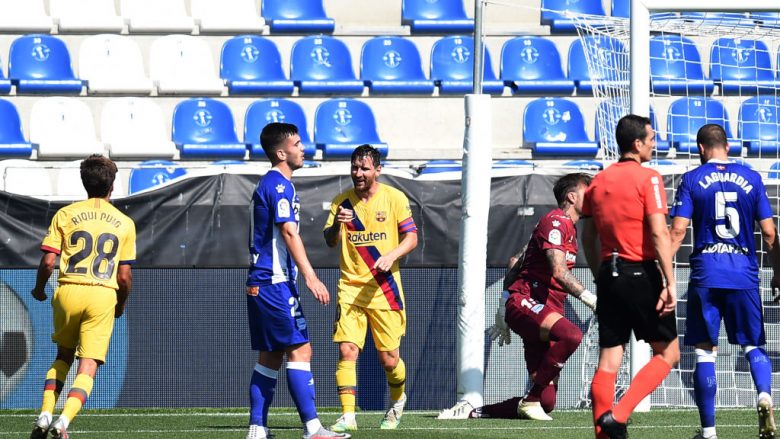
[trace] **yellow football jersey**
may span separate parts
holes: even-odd
[[[108,202],[97,197],[71,204],[59,210],[55,215],[41,246],[42,250],[60,255],[59,275],[58,280],[61,284],[99,285],[117,289],[116,273],[118,264],[132,264],[136,257],[136,234],[134,222]]]
[[[416,233],[416,226],[412,217],[408,199],[401,191],[380,183],[378,192],[364,204],[351,188],[333,199],[325,229],[329,228],[334,222],[339,206],[352,210],[356,213],[351,223],[342,225],[341,234],[340,264],[341,274],[338,287],[338,302],[370,308],[400,310],[404,309],[404,298],[399,269],[399,262],[395,261],[390,272],[380,272],[371,269],[377,259],[399,245],[401,235],[405,233]]]

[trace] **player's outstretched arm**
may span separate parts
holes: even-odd
[[[279,224],[281,235],[307,286],[317,300],[321,303],[327,305],[331,299],[328,291],[324,284],[319,280],[307,257],[304,246],[297,229],[297,224],[294,222],[287,222]]]
[[[773,297],[775,301],[780,301],[780,239],[777,233],[773,218],[767,218],[759,222],[763,240],[771,263],[773,268],[773,276],[770,285],[772,291]]]
[[[38,301],[43,301],[47,299],[47,295],[45,293],[45,287],[55,267],[57,254],[50,252],[44,252],[41,258],[36,275],[36,283],[30,294]]]
[[[117,271],[117,280],[118,288],[116,292],[117,298],[117,304],[115,308],[115,318],[118,318],[122,316],[125,310],[126,302],[130,294],[132,287],[132,274],[131,265],[127,264],[119,264]]]
[[[546,249],[545,255],[553,277],[564,290],[569,294],[579,299],[592,310],[595,310],[597,300],[595,295],[584,287],[581,283],[568,268],[566,261],[564,252],[557,249]]]
[[[655,250],[657,260],[666,284],[657,303],[656,309],[662,317],[663,316],[674,312],[676,308],[676,282],[672,265],[672,246],[670,234],[666,219],[665,213],[654,213],[646,216],[650,226],[651,237]]]
[[[390,271],[394,262],[399,259],[405,256],[417,247],[417,232],[407,232],[402,235],[399,245],[394,249],[390,251],[386,254],[379,257],[372,268],[382,271]]]
[[[677,216],[673,218],[670,232],[672,247],[672,257],[678,252],[685,237],[690,220],[681,216]]]

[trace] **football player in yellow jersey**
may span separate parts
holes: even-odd
[[[412,251],[417,245],[417,231],[407,197],[399,190],[377,182],[381,172],[380,153],[371,145],[361,145],[353,151],[351,158],[351,176],[354,187],[335,197],[331,205],[330,214],[324,229],[325,242],[332,248],[341,242],[340,257],[341,274],[338,286],[338,313],[334,326],[334,342],[339,344],[340,357],[336,372],[336,382],[343,413],[331,430],[341,432],[356,430],[355,405],[357,386],[356,362],[365,342],[366,330],[370,328],[390,389],[391,406],[387,411],[380,427],[384,429],[397,429],[407,399],[404,390],[406,376],[405,365],[399,354],[400,341],[406,330],[404,299],[399,270],[399,259]]]
[[[46,300],[45,286],[55,267],[56,259],[60,256],[58,283],[52,301],[54,328],[52,339],[57,345],[57,356],[46,376],[41,411],[31,434],[30,438],[68,438],[67,428],[90,394],[98,367],[104,363],[115,319],[123,314],[132,283],[131,265],[136,257],[136,235],[134,222],[109,203],[117,168],[113,161],[100,155],[92,155],[80,163],[80,175],[89,199],[68,205],[56,212],[41,246],[43,252],[31,296],[40,301]],[[79,358],[77,375],[58,419],[52,424],[52,412],[75,357]]]

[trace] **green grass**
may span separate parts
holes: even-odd
[[[112,409],[84,411],[70,427],[71,438],[244,438],[246,433],[247,409]],[[590,411],[556,411],[552,422],[539,422],[516,420],[492,420],[488,419],[448,421],[436,421],[434,412],[409,412],[405,413],[400,429],[393,431],[378,430],[382,413],[374,412],[358,413],[359,430],[352,436],[356,438],[480,438],[565,439],[593,437]],[[693,410],[656,409],[649,413],[638,413],[633,416],[629,428],[631,439],[690,439],[698,428],[698,414]],[[718,434],[720,439],[755,438],[757,434],[756,416],[754,410],[718,410]],[[0,439],[28,437],[36,413],[29,410],[0,410]],[[302,432],[300,422],[294,409],[274,409],[269,416],[270,428],[277,439],[300,438]],[[325,425],[333,423],[339,414],[332,410],[320,410],[320,416]]]

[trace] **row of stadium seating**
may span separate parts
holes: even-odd
[[[250,35],[236,36],[223,43],[218,77],[208,45],[196,36],[170,35],[157,38],[151,45],[149,60],[150,78],[146,76],[140,47],[129,37],[112,34],[95,35],[84,40],[79,47],[79,78],[74,74],[67,45],[57,37],[34,34],[16,38],[10,46],[8,79],[0,77],[0,93],[10,93],[14,84],[16,94],[55,93],[81,94],[85,82],[88,93],[165,94],[223,94],[226,85],[230,95],[257,94],[293,95],[322,94],[362,95],[366,86],[371,94],[409,94],[432,95],[437,86],[439,94],[463,94],[471,91],[473,74],[473,38],[464,36],[443,37],[434,43],[430,56],[430,78],[423,72],[420,52],[412,40],[401,37],[373,37],[363,44],[360,57],[360,79],[354,74],[351,52],[341,39],[323,35],[304,37],[293,43],[290,59],[290,79],[285,75],[279,50],[272,39]],[[753,95],[776,88],[780,81],[780,71],[775,74],[766,44],[760,40],[719,39],[712,44],[710,59],[710,79],[705,78],[699,53],[694,42],[678,35],[654,36],[650,42],[652,87],[655,93],[681,95],[711,95],[718,84],[721,94]],[[560,56],[554,42],[546,38],[526,36],[508,39],[503,45],[500,60],[500,79],[493,73],[490,52],[485,54],[484,92],[502,95],[506,85],[514,95],[548,96],[592,93],[592,84],[581,39],[574,40],[568,49],[568,76],[564,74]],[[626,64],[625,48],[619,41],[601,36],[588,38],[587,47],[593,47],[615,58],[613,65]],[[617,80],[628,81],[618,73]]]
[[[0,30],[78,32],[122,32],[137,33],[250,32],[261,33],[267,23],[272,33],[332,33],[335,28],[335,20],[327,16],[322,0],[262,0],[259,11],[254,0],[120,0],[118,15],[114,0],[49,0],[50,14],[45,13],[44,0],[2,0],[3,13],[0,19]],[[465,12],[463,0],[402,0],[402,24],[410,26],[411,32],[458,33],[473,32],[474,21]]]
[[[300,128],[306,157],[333,160],[345,160],[356,145],[367,143],[377,146],[385,158],[390,150],[378,133],[376,119],[369,103],[349,98],[327,99],[318,105],[313,118],[313,136],[309,136],[309,126],[305,112],[296,101],[274,98],[255,101],[247,108],[243,123],[242,140],[238,137],[233,113],[226,103],[210,98],[191,98],[179,102],[174,109],[169,132],[167,123],[154,99],[131,97],[108,99],[100,112],[100,141],[97,137],[91,109],[82,99],[64,97],[41,98],[33,104],[29,124],[29,143],[25,139],[20,116],[15,106],[7,100],[0,100],[0,156],[58,160],[81,157],[91,153],[106,153],[118,160],[157,158],[195,160],[218,159],[266,159],[258,141],[264,124],[277,121],[293,123]],[[672,102],[667,112],[665,136],[658,135],[658,153],[665,154],[671,150],[686,153],[696,151],[695,133],[704,123],[720,123],[724,125],[732,146],[731,153],[740,157],[744,145],[746,156],[773,156],[780,151],[780,102],[776,96],[757,96],[741,102],[737,126],[737,136],[733,136],[728,112],[722,102],[713,98],[699,97],[681,98]],[[593,141],[586,131],[583,113],[574,101],[551,97],[532,100],[525,106],[522,119],[522,143],[536,157],[594,157],[598,150],[598,129]],[[596,109],[594,127],[615,120],[605,102]]]

